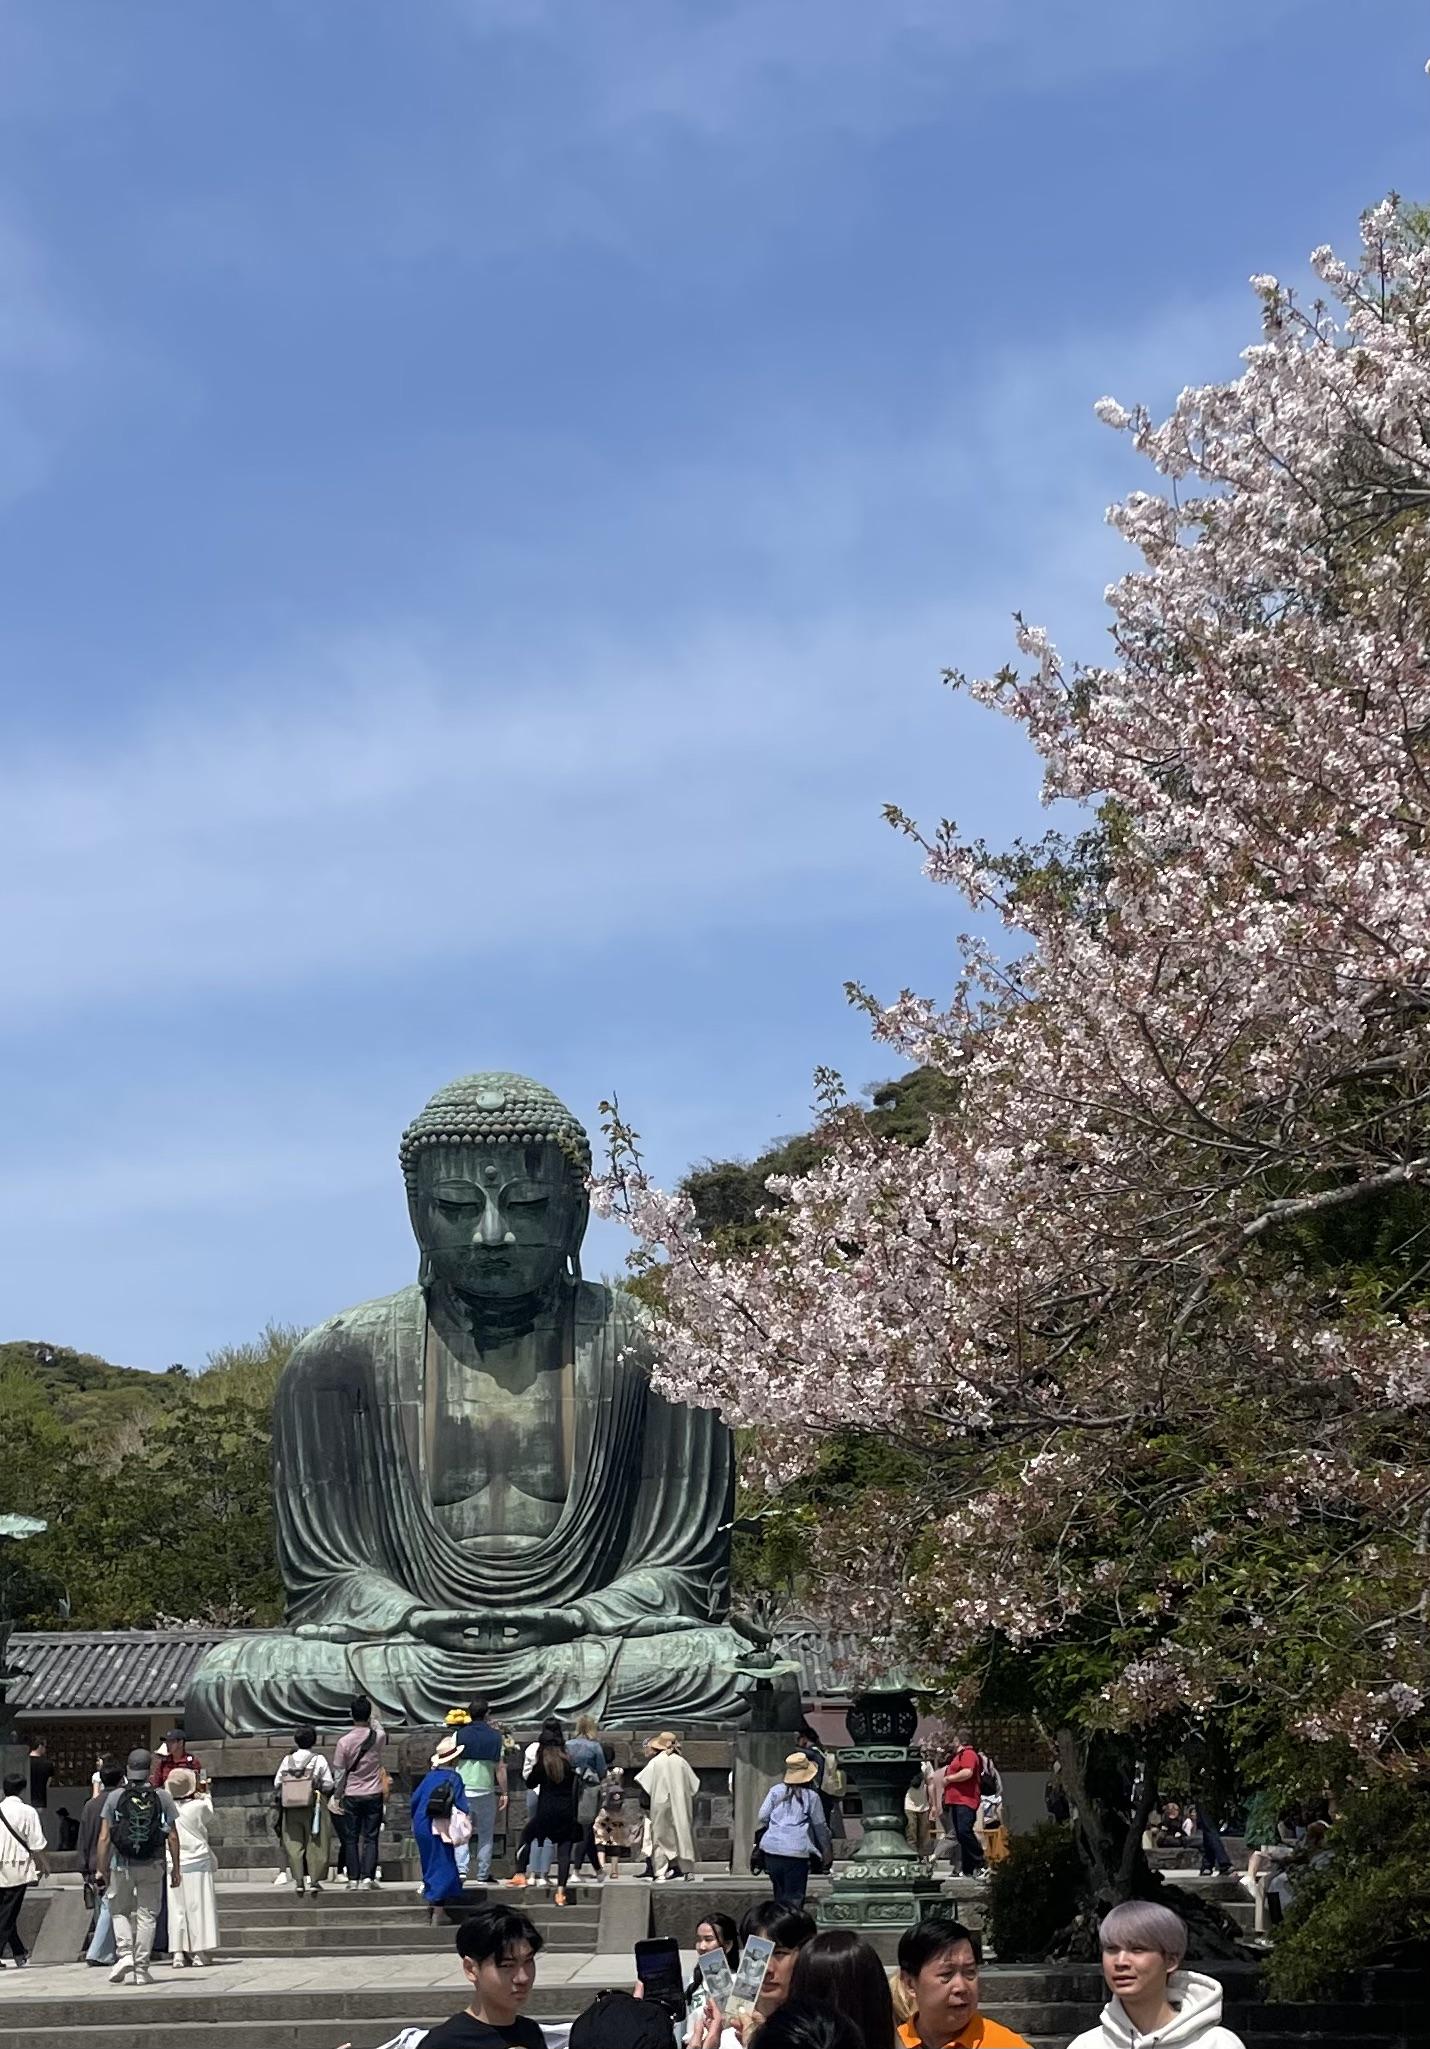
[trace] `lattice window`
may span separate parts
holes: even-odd
[[[123,1722],[107,1720],[101,1722],[69,1721],[43,1725],[28,1725],[25,1732],[31,1742],[38,1736],[45,1736],[56,1785],[88,1787],[97,1757],[112,1758],[122,1763],[133,1748],[147,1746],[149,1734],[148,1721]]]

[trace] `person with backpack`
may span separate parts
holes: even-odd
[[[331,1860],[331,1827],[327,1807],[334,1788],[334,1777],[328,1761],[316,1747],[316,1729],[307,1725],[295,1731],[293,1749],[283,1759],[274,1775],[274,1800],[279,1812],[280,1836],[297,1892],[321,1893]]]
[[[579,1781],[564,1743],[545,1730],[535,1760],[524,1776],[527,1787],[535,1794],[534,1811],[527,1828],[533,1842],[548,1841],[556,1846],[557,1874],[554,1905],[565,1907],[574,1846],[581,1842],[585,1833],[577,1817]]]
[[[953,1752],[945,1768],[943,1800],[948,1836],[956,1842],[961,1862],[962,1876],[977,1876],[985,1867],[985,1856],[976,1834],[976,1824],[981,1805],[984,1761],[972,1744],[970,1732],[963,1728],[955,1734]]]
[[[457,1767],[466,1791],[476,1851],[476,1879],[481,1885],[490,1882],[495,1829],[498,1816],[507,1812],[510,1801],[503,1734],[490,1720],[490,1703],[484,1695],[471,1699],[465,1721],[459,1719],[461,1711],[453,1711],[447,1718],[463,1754]],[[473,1842],[456,1845],[458,1869],[464,1882],[468,1872]]]
[[[461,1900],[462,1880],[455,1852],[459,1842],[470,1842],[471,1822],[468,1797],[459,1769],[463,1752],[456,1732],[444,1737],[432,1757],[429,1772],[420,1780],[411,1797],[411,1822],[421,1864],[423,1897],[431,1907]]]
[[[600,1809],[602,1790],[611,1762],[611,1754],[601,1740],[598,1725],[590,1715],[578,1717],[575,1736],[567,1743],[568,1755],[578,1780],[577,1818],[583,1828],[583,1837],[573,1859],[573,1875],[579,1878],[583,1864],[587,1864],[598,1881],[601,1876],[601,1864],[595,1836],[595,1824]]]
[[[1002,1778],[997,1766],[987,1754],[980,1753],[980,1808],[976,1829],[988,1866],[994,1866],[1006,1860],[1010,1854]]]
[[[611,1882],[619,1877],[621,1862],[641,1843],[642,1819],[638,1796],[626,1785],[624,1768],[612,1766],[601,1788],[594,1836],[601,1859],[604,1881]]]
[[[150,1962],[167,1866],[169,1887],[181,1885],[180,1854],[175,1803],[168,1790],[150,1784],[153,1759],[148,1749],[134,1749],[129,1755],[124,1783],[108,1794],[103,1805],[95,1884],[109,1895],[118,1958],[109,1977],[115,1983],[151,1984]]]

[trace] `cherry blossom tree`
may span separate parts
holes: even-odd
[[[889,813],[922,850],[927,874],[1006,927],[1004,947],[968,938],[951,1002],[856,995],[882,1044],[951,1078],[957,1104],[916,1148],[882,1139],[824,1076],[820,1164],[769,1186],[774,1229],[754,1251],[731,1257],[702,1237],[689,1199],[653,1187],[619,1109],[608,1113],[613,1157],[596,1199],[636,1232],[638,1264],[655,1265],[661,1385],[751,1429],[760,1476],[773,1495],[817,1459],[823,1433],[864,1431],[924,1457],[926,1484],[866,1498],[817,1533],[829,1599],[891,1650],[978,1687],[1017,1667],[1066,1690],[1078,1672],[1082,1724],[1148,1731],[1194,1716],[1271,1713],[1279,1725],[1386,1767],[1409,1745],[1426,1690],[1430,1461],[1430,256],[1416,219],[1392,199],[1365,216],[1360,261],[1314,252],[1325,304],[1258,276],[1262,329],[1234,381],[1186,391],[1164,422],[1105,398],[1096,408],[1163,480],[1108,515],[1142,559],[1110,591],[1112,660],[1070,668],[1042,628],[1017,621],[1020,663],[985,681],[947,680],[1022,726],[1042,762],[1047,802],[1082,807],[1078,832],[1002,852]]]

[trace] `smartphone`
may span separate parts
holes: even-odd
[[[638,1980],[643,1987],[645,1999],[656,2001],[678,2021],[684,2018],[686,2006],[679,1945],[675,1938],[644,1938],[633,1945]]]
[[[710,2000],[723,2011],[727,2009],[734,1981],[726,1959],[720,1950],[713,1950],[697,1958],[697,1968]]]
[[[760,1994],[774,1947],[773,1941],[752,1935],[745,1944],[734,1979],[726,2012],[727,2016],[752,2009]]]

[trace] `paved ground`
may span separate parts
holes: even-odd
[[[329,1954],[306,1952],[287,1957],[271,1956],[219,1958],[207,1969],[175,1969],[167,1961],[152,1965],[154,1993],[168,1987],[189,1997],[282,1991],[448,1989],[459,1994],[463,1983],[459,1963],[451,1949],[418,1953],[342,1951]],[[7,2002],[28,1999],[104,2000],[121,2008],[130,1987],[109,1984],[107,1967],[68,1963],[0,1971],[0,2017]],[[607,1956],[547,1951],[538,1962],[538,1985],[547,1990],[569,1986],[587,1991],[631,1982],[632,1968],[629,1953]],[[277,1888],[265,1879],[255,1882],[221,1882],[218,1890],[220,1931],[225,1901],[286,1898],[301,1912],[291,1888]],[[413,1888],[405,1884],[380,1887],[383,1900],[418,1904]],[[75,1881],[60,1880],[61,1890],[79,1890]],[[519,1907],[522,1893],[503,1894]],[[336,1896],[349,1897],[335,1886]]]
[[[365,1956],[352,1952],[340,1956],[305,1955],[288,1958],[265,1957],[217,1962],[207,1970],[175,1970],[168,1964],[153,1965],[154,1992],[170,1987],[189,1997],[206,1992],[223,1993],[343,1990],[450,1989],[454,1995],[454,2012],[461,2003],[462,1974],[454,1954]],[[47,1997],[87,2000],[101,1998],[121,2008],[129,1988],[110,1985],[105,1968],[74,1964],[0,1974],[0,2016],[8,1999]],[[592,1956],[549,1954],[539,1959],[538,1985],[545,1989],[568,1986],[591,1990],[631,1983],[630,1955]]]

